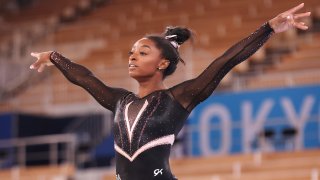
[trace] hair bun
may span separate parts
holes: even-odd
[[[192,37],[192,31],[190,29],[182,27],[176,26],[178,27],[174,27],[170,26],[168,27],[167,27],[164,33],[164,36],[169,36],[176,35],[175,37],[169,38],[169,40],[173,40],[177,42],[180,45],[184,43],[186,41]]]

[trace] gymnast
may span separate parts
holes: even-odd
[[[165,86],[163,82],[166,77],[174,73],[179,62],[184,63],[179,54],[179,47],[192,36],[191,30],[181,27],[169,27],[162,35],[148,35],[135,42],[129,54],[128,63],[128,74],[140,84],[137,92],[131,92],[125,89],[112,87],[105,84],[97,78],[85,67],[71,61],[56,51],[49,51],[38,53],[34,52],[30,54],[37,59],[29,68],[42,72],[46,66],[55,65],[70,82],[83,88],[89,93],[104,107],[115,114],[113,127],[116,167],[116,180],[148,180],[152,179],[171,180],[177,179],[170,170],[169,160],[170,150],[175,138],[183,126],[185,121],[192,110],[201,102],[210,96],[221,80],[233,67],[245,60],[258,50],[273,34],[283,32],[291,28],[297,28],[303,30],[309,29],[300,19],[310,16],[311,12],[295,13],[305,5],[302,3],[266,22],[253,33],[232,46],[226,52],[216,59],[198,76],[169,88]]]

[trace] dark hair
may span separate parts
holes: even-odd
[[[171,26],[166,28],[165,32],[161,35],[150,35],[144,36],[147,38],[151,40],[155,43],[156,47],[160,49],[162,54],[161,53],[162,57],[170,61],[170,63],[168,67],[163,71],[163,76],[164,78],[169,75],[170,75],[176,70],[178,62],[181,61],[184,65],[185,63],[180,56],[179,51],[178,53],[178,48],[174,47],[175,46],[171,44],[172,41],[177,44],[180,45],[192,37],[192,32],[190,29],[182,27],[171,27]],[[169,38],[165,36],[170,36],[172,37]],[[171,36],[175,34],[177,36]]]

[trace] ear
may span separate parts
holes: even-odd
[[[160,70],[164,70],[169,66],[170,62],[170,61],[166,59],[162,59],[158,65],[158,69]]]

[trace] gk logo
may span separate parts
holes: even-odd
[[[157,176],[159,174],[163,175],[162,174],[163,169],[155,169],[154,172],[154,176]]]

